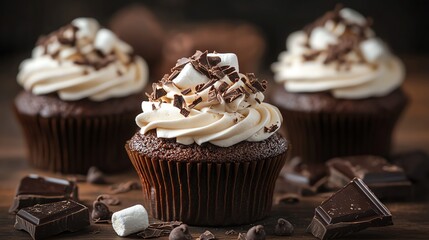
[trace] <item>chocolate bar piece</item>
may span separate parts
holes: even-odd
[[[391,213],[376,197],[362,180],[358,178],[354,178],[351,182],[335,193],[329,198],[321,203],[315,210],[315,215],[306,231],[311,233],[316,237],[323,240],[340,237],[357,232],[369,227],[377,227],[393,225]]]
[[[30,174],[22,179],[19,185],[12,205],[9,210],[10,214],[16,212],[20,209],[26,207],[32,206],[37,204],[41,204],[60,201],[69,199],[76,200],[78,199],[78,188],[75,182],[70,181],[62,179],[48,177],[44,177],[33,174]]]
[[[85,227],[90,225],[88,208],[81,204],[71,200],[66,200],[57,202],[44,204],[39,204],[19,210],[16,216],[15,229],[27,231],[31,235],[33,239],[42,239],[67,231],[74,232],[80,230]]]
[[[330,174],[328,182],[328,186],[332,188],[340,188],[356,177],[361,178],[370,188],[378,198],[385,199],[403,199],[412,195],[412,184],[407,178],[402,168],[396,165],[388,163],[386,159],[380,157],[368,155],[361,156],[355,156],[336,158],[330,160],[325,164],[328,166]]]

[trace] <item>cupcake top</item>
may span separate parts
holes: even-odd
[[[146,62],[141,58],[135,55],[132,48],[127,44],[119,39],[109,29],[101,28],[95,19],[85,18],[77,18],[71,23],[48,35],[40,38],[32,53],[32,57],[23,61],[20,66],[20,71],[17,77],[18,83],[23,86],[25,90],[30,91],[35,95],[57,93],[62,100],[71,101],[86,98],[95,101],[100,101],[110,98],[127,96],[141,91],[147,82],[148,72]]]
[[[284,84],[285,89],[290,92],[315,92],[330,91],[335,98],[359,99],[371,97],[385,96],[400,86],[404,78],[405,72],[402,62],[390,52],[386,45],[380,40],[370,28],[372,21],[353,10],[348,8],[337,7],[334,11],[329,12],[308,26],[302,31],[292,33],[286,41],[287,51],[280,53],[279,62],[273,64],[272,68],[275,74],[275,81]]]
[[[150,100],[141,102],[143,112],[136,117],[136,123],[141,128],[140,132],[143,134],[155,128],[158,138],[176,138],[176,142],[188,145],[193,143],[202,144],[208,142],[216,146],[225,147],[231,146],[242,141],[262,141],[268,138],[277,131],[282,121],[282,116],[277,108],[269,104],[263,102],[264,98],[263,92],[266,88],[266,81],[258,81],[254,74],[240,74],[237,56],[231,53],[210,53],[197,51],[192,57],[179,59],[175,67],[158,82],[153,84],[153,92],[148,96]]]

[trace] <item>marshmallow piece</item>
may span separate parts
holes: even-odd
[[[86,38],[93,39],[95,36],[99,28],[99,24],[95,19],[89,18],[76,18],[76,19],[72,21],[72,25],[73,25],[79,28],[76,34],[77,36],[77,38]]]
[[[321,50],[325,49],[331,44],[336,44],[338,40],[336,36],[324,28],[322,27],[318,27],[314,29],[313,30],[310,36],[310,45],[313,49],[317,50]]]
[[[185,89],[195,87],[196,85],[208,82],[209,80],[206,76],[195,70],[191,63],[187,63],[181,71],[173,80],[176,86],[177,86],[182,89]]]
[[[383,43],[380,39],[376,38],[372,38],[364,41],[360,43],[360,48],[363,55],[367,61],[373,63],[376,61],[386,53],[386,50]]]
[[[123,237],[146,229],[149,225],[148,214],[146,210],[142,205],[138,204],[120,211],[113,213],[112,218],[112,226],[115,231],[119,236]]]
[[[364,25],[366,23],[366,19],[361,14],[354,10],[349,8],[342,8],[339,13],[341,17],[345,19],[347,22],[356,24],[360,25]]]
[[[108,54],[112,51],[116,44],[118,40],[115,34],[109,30],[107,29],[100,29],[97,34],[95,39],[94,44],[95,48],[101,50],[104,54]]]
[[[239,72],[238,58],[237,58],[236,54],[230,53],[210,53],[206,55],[209,57],[219,57],[221,58],[221,62],[217,65],[220,66],[230,66],[234,67],[237,72]]]

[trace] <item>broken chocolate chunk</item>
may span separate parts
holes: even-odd
[[[180,112],[183,116],[188,117],[190,113],[190,111],[184,108],[180,109]]]
[[[166,95],[168,93],[162,88],[155,88],[154,93],[154,100],[156,100]]]
[[[412,184],[407,178],[402,168],[396,165],[388,163],[386,159],[380,157],[368,155],[364,155],[362,156],[351,156],[331,159],[325,164],[328,166],[330,174],[328,181],[328,186],[331,188],[340,188],[356,177],[357,177],[363,180],[375,194],[379,199],[405,199],[412,195]]]
[[[174,95],[173,106],[180,109],[184,108],[185,104],[186,104],[184,99],[183,96],[176,94]]]
[[[362,230],[369,227],[377,227],[393,225],[391,213],[377,198],[360,178],[354,178],[353,180],[326,200],[322,202],[320,206],[315,209],[315,215],[306,231],[311,233],[316,237],[323,240],[342,237]]]
[[[33,239],[43,239],[67,231],[74,232],[82,229],[90,225],[89,218],[89,212],[87,207],[81,204],[71,200],[65,200],[57,202],[38,205],[21,209],[17,214],[14,227],[19,230],[23,230],[29,233]]]
[[[210,56],[212,57],[207,57],[207,60],[210,67],[214,67],[215,66],[221,62],[221,58],[216,56]]]
[[[77,200],[78,198],[78,188],[75,182],[57,178],[45,177],[39,176],[35,174],[31,174],[21,179],[21,180],[17,189],[12,206],[10,207],[9,212],[13,213],[17,211],[22,208],[29,207],[37,204],[41,204],[54,202],[68,199]]]
[[[275,132],[278,128],[278,125],[274,124],[272,124],[272,125],[268,127],[264,127],[264,132],[269,133]]]
[[[168,236],[173,229],[181,225],[183,223],[179,221],[173,221],[171,222],[158,222],[150,224],[146,229],[139,233],[137,235],[143,238],[156,238],[164,236]]]
[[[227,231],[226,230],[225,235],[234,235],[238,233],[234,230],[232,229]]]

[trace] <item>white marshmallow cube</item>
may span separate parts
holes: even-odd
[[[76,18],[76,19],[72,21],[72,24],[77,27],[78,27],[77,36],[79,38],[86,38],[93,39],[95,36],[99,28],[100,27],[98,22],[94,19],[90,18]]]
[[[205,83],[209,81],[207,77],[196,70],[194,68],[191,63],[187,63],[181,71],[173,80],[176,86],[177,86],[182,89],[192,88],[193,87],[199,84]]]
[[[138,204],[128,208],[121,210],[112,214],[112,226],[115,231],[118,235],[122,237],[144,230],[149,226],[148,214],[146,210],[142,205]]]
[[[312,32],[310,36],[309,43],[312,48],[316,50],[322,50],[327,49],[328,45],[332,44],[336,44],[338,41],[337,37],[332,33],[322,27],[316,27]]]
[[[109,54],[113,49],[118,41],[118,40],[115,34],[109,30],[107,29],[100,29],[97,34],[95,39],[94,44],[95,48],[100,50],[101,51],[105,54]]]
[[[360,48],[363,55],[368,62],[374,63],[386,54],[386,48],[385,48],[383,43],[380,39],[376,38],[370,38],[360,43]]]
[[[206,55],[209,57],[220,57],[221,61],[218,65],[219,66],[230,66],[234,67],[237,72],[239,72],[238,58],[237,58],[236,54],[230,53],[210,53]]]

